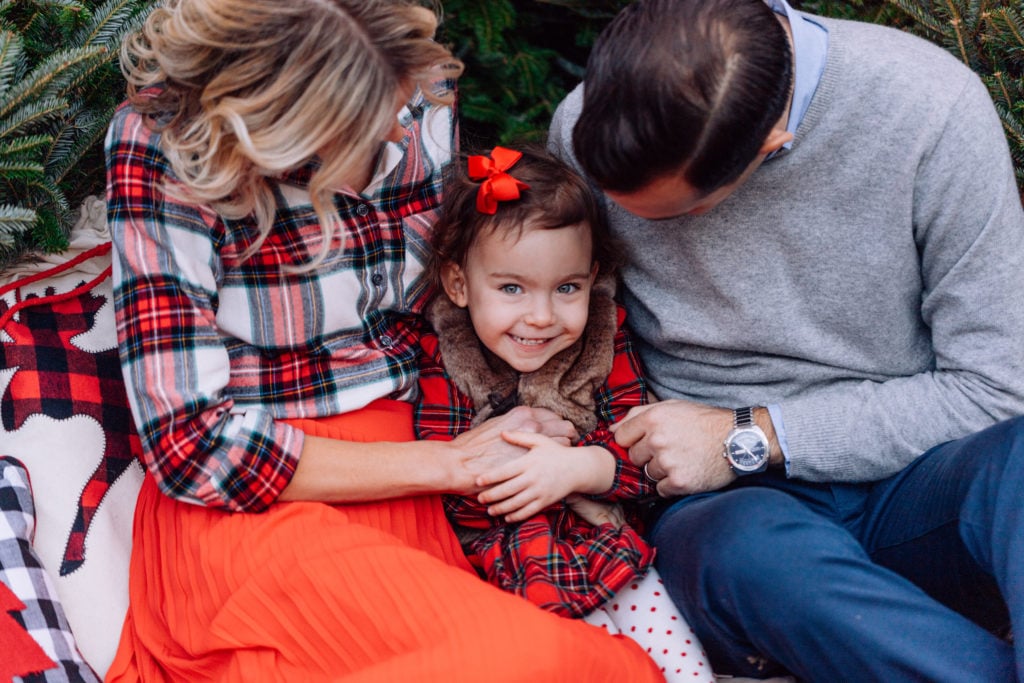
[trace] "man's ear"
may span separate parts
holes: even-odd
[[[441,279],[444,290],[453,303],[460,307],[466,307],[468,300],[465,275],[462,269],[459,265],[452,263],[445,263],[441,268]]]
[[[793,134],[783,129],[777,128],[772,128],[760,149],[758,154],[767,155],[773,153],[789,142],[794,138]]]

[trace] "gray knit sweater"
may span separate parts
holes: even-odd
[[[862,481],[878,479],[898,471],[927,448],[1024,412],[1024,221],[1004,134],[981,80],[940,48],[898,31],[873,25],[821,19],[831,32],[826,69],[791,150],[763,164],[738,191],[706,216],[644,221],[607,202],[614,231],[631,246],[631,261],[623,273],[625,301],[653,390],[661,397],[679,397],[721,406],[779,404],[788,440],[792,476],[815,481]],[[582,102],[579,87],[561,105],[552,124],[550,145],[571,160],[571,130]]]

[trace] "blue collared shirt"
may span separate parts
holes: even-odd
[[[787,131],[795,135],[815,93],[826,63],[828,44],[828,30],[811,16],[795,12],[785,0],[764,0],[777,13],[786,17],[791,28],[794,56],[794,80],[793,95],[787,127]],[[787,475],[790,469],[790,459],[785,427],[781,409],[776,403],[767,406],[784,459]],[[782,145],[787,150],[793,146],[793,139]]]
[[[817,87],[826,64],[828,44],[828,30],[812,16],[802,14],[793,10],[785,0],[765,0],[767,4],[777,13],[786,17],[790,24],[792,36],[795,66],[793,95],[787,127],[787,132],[795,134],[809,106]],[[783,147],[789,150],[793,143],[789,141]]]

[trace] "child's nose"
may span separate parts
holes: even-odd
[[[533,297],[530,309],[528,313],[526,321],[533,326],[542,327],[553,324],[555,320],[554,308],[549,297],[543,296]]]

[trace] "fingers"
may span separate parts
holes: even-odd
[[[531,409],[534,419],[537,420],[539,428],[535,430],[553,439],[560,440],[564,439],[570,441],[575,440],[579,435],[573,424],[551,411],[543,408],[536,408]]]
[[[529,488],[521,489],[517,481],[511,480],[486,490],[477,497],[480,502],[488,505],[487,511],[489,515],[496,517],[503,517],[506,522],[517,522],[522,521],[546,508],[546,502],[533,494]]]
[[[507,500],[527,489],[530,484],[518,478],[521,472],[518,468],[507,473],[493,470],[477,477],[477,484],[485,489],[478,496],[479,502],[483,504],[492,504],[499,501]]]
[[[625,418],[610,427],[617,443],[624,448],[630,448],[638,441],[644,437],[648,430],[648,422],[646,414],[653,409],[654,405],[645,405],[631,408]]]
[[[578,494],[573,494],[564,499],[570,508],[581,518],[593,526],[599,526],[603,524],[611,524],[617,528],[621,528],[626,523],[625,516],[622,506],[603,503],[584,497]]]
[[[666,474],[658,468],[658,470],[653,458],[643,464],[642,469],[642,473],[648,481],[655,485],[666,478]]]
[[[510,444],[528,449],[549,444],[552,440],[550,437],[539,433],[523,431],[503,431],[501,434],[503,440]]]
[[[524,505],[520,506],[518,501],[512,501],[504,502],[498,506],[493,506],[494,511],[492,516],[503,516],[504,521],[510,523],[522,522],[539,513],[547,506],[542,502],[538,500],[533,500],[529,501]],[[509,513],[504,511],[510,509]]]

